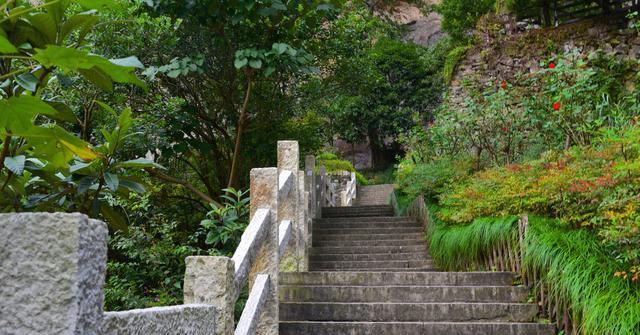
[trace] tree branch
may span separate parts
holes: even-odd
[[[175,184],[181,185],[190,190],[201,199],[207,203],[212,203],[218,206],[222,205],[206,194],[197,189],[195,186],[188,182],[168,175],[156,169],[147,168],[146,170],[149,174],[158,178],[159,179]]]

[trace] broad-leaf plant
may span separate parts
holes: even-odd
[[[0,0],[0,208],[3,212],[32,210],[51,211],[78,211],[107,221],[113,229],[126,230],[125,221],[117,209],[111,206],[114,193],[125,195],[129,192],[144,192],[144,185],[131,175],[133,171],[148,168],[161,168],[144,159],[119,161],[116,152],[131,135],[130,130],[132,123],[130,108],[118,113],[102,103],[105,112],[116,114],[117,123],[113,129],[102,129],[103,142],[92,145],[80,139],[71,129],[79,122],[72,108],[59,99],[48,86],[56,85],[64,87],[69,77],[75,76],[83,78],[101,89],[112,91],[115,83],[132,85],[145,90],[145,84],[135,75],[135,70],[144,66],[134,57],[108,59],[91,53],[87,38],[99,21],[99,11],[113,9],[119,3],[107,0]]]

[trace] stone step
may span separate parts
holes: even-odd
[[[328,219],[331,218],[349,218],[372,217],[384,217],[393,216],[393,211],[375,211],[370,211],[348,212],[342,212],[328,213],[322,212],[322,218]]]
[[[314,224],[339,223],[362,223],[364,224],[374,222],[404,223],[407,222],[418,222],[415,218],[406,217],[390,216],[383,217],[375,216],[370,217],[357,217],[335,218],[322,218],[314,219]]]
[[[395,246],[417,246],[415,245],[425,246],[425,241],[423,235],[419,238],[407,239],[396,239],[374,240],[369,239],[359,240],[319,240],[314,237],[312,244],[313,247],[349,247],[353,246],[357,247],[368,246],[368,247],[375,246],[382,246],[386,247]]]
[[[418,228],[422,229],[422,226],[415,221],[397,222],[388,222],[384,221],[378,222],[369,221],[357,222],[350,222],[346,222],[326,223],[314,223],[313,227],[314,231],[326,229],[351,229],[374,228],[396,228],[407,227]]]
[[[404,260],[430,260],[428,253],[424,250],[423,252],[403,253],[386,253],[350,254],[314,254],[309,257],[310,262],[322,262],[345,261],[381,261]]]
[[[326,247],[314,247],[310,249],[310,255],[335,254],[381,254],[385,253],[388,254],[401,253],[422,252],[426,252],[428,250],[423,241],[419,241],[422,243],[415,245],[382,246],[366,246]]]
[[[471,302],[475,303],[482,302],[486,303],[491,302],[513,303],[524,302],[529,292],[525,287],[501,286],[323,286],[281,285],[279,288],[280,302],[391,302],[418,303],[437,302],[441,303],[450,302]]]
[[[432,260],[392,260],[390,261],[332,261],[328,262],[314,261],[309,261],[309,268],[315,271],[320,270],[347,269],[373,269],[371,270],[386,268],[395,268],[399,269],[408,268],[434,268]]]
[[[370,205],[352,206],[348,206],[326,207],[322,207],[322,211],[351,211],[366,210],[385,209],[383,210],[393,209],[393,207],[388,204],[376,204],[374,205]]]
[[[525,323],[468,322],[336,322],[326,321],[322,322],[306,321],[298,321],[294,322],[279,322],[280,335],[300,335],[304,334],[321,335],[367,335],[371,334],[380,335],[502,335],[551,335],[556,334],[554,326],[549,324]]]
[[[383,235],[406,234],[417,233],[419,234],[423,232],[422,227],[384,227],[382,228],[350,228],[328,229],[314,229],[312,233],[316,236],[322,236],[329,235],[327,236],[340,235],[358,235],[362,234],[375,235]]]
[[[279,274],[279,285],[322,285],[337,286],[341,285],[348,286],[373,286],[388,285],[388,284],[409,286],[414,285],[434,285],[457,286],[508,286],[512,285],[515,277],[513,273],[507,272],[407,272],[401,273],[377,271],[373,272],[288,272]]]
[[[383,303],[379,302],[371,303],[304,302],[282,302],[280,306],[280,320],[287,321],[421,321],[438,321],[457,322],[480,321],[515,322],[530,322],[536,318],[539,308],[533,304],[503,303]]]
[[[409,233],[387,234],[350,234],[346,235],[332,234],[315,234],[313,237],[314,241],[324,241],[328,240],[332,241],[347,240],[345,241],[366,240],[374,240],[378,241],[383,240],[422,240],[424,244],[424,233],[420,232],[415,233]]]
[[[437,271],[437,269],[433,267],[413,268],[408,268],[378,268],[374,269],[364,268],[360,269],[348,268],[339,269],[341,268],[331,269],[310,269],[310,271],[315,272],[357,272],[361,273],[363,272],[367,273],[372,271],[387,272],[430,272]]]

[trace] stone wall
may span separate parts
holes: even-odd
[[[108,231],[105,222],[93,220],[82,214],[52,213],[22,213],[18,214],[0,214],[0,294],[0,335],[74,335],[183,334],[206,335],[213,334],[215,326],[215,307],[211,305],[185,305],[118,312],[103,313],[104,297],[103,289],[107,259],[107,247]]]
[[[640,55],[640,38],[635,30],[625,28],[624,22],[617,18],[604,18],[589,20],[557,27],[527,30],[523,24],[516,22],[512,16],[492,14],[482,18],[475,33],[477,43],[467,52],[466,56],[458,65],[447,95],[447,101],[453,109],[461,105],[469,95],[469,89],[483,89],[492,83],[497,86],[503,80],[510,82],[520,73],[531,73],[540,70],[540,64],[560,53],[576,49],[585,54],[600,50],[619,58],[637,60]]]

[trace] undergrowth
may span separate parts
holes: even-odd
[[[635,283],[611,276],[620,267],[615,259],[610,258],[611,251],[599,241],[595,235],[587,230],[573,230],[562,225],[555,220],[531,216],[529,220],[529,229],[525,239],[524,266],[530,274],[535,269],[541,275],[541,279],[549,290],[548,295],[561,297],[571,305],[580,328],[586,334],[640,334],[640,291]],[[429,205],[430,217],[435,222],[427,237],[430,242],[430,252],[437,265],[444,270],[466,270],[470,264],[481,261],[482,257],[491,251],[492,246],[517,236],[517,217],[509,216],[498,218],[480,218],[467,225],[452,225],[441,222],[434,213],[443,209],[433,205]]]

